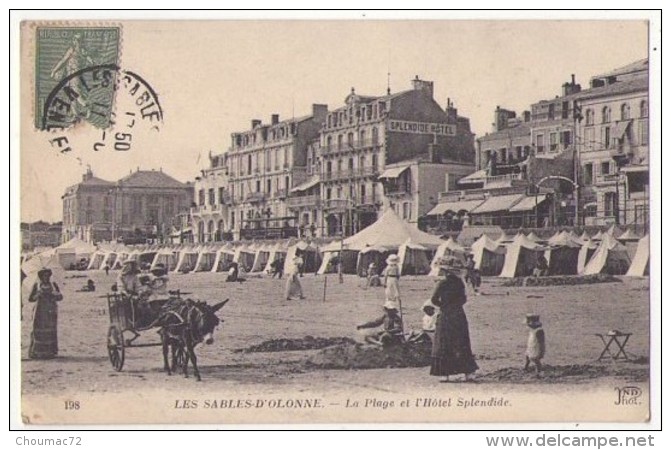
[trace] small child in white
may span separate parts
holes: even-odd
[[[541,359],[544,357],[546,349],[545,340],[545,335],[539,315],[527,314],[526,317],[526,324],[529,328],[526,353],[526,361],[524,370],[528,372],[531,361],[534,363],[537,377],[540,376],[541,367]]]

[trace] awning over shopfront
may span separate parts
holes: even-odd
[[[427,215],[441,215],[451,211],[452,212],[457,213],[461,211],[465,211],[469,213],[485,201],[482,199],[475,200],[467,200],[455,202],[450,202],[440,203],[435,206]]]
[[[627,129],[630,125],[631,124],[631,120],[624,120],[626,121],[621,121],[615,124],[615,125],[612,129],[612,138],[618,139],[622,139]]]
[[[649,166],[645,165],[630,165],[632,166],[627,166],[620,168],[620,171],[624,173],[638,173],[649,172]]]
[[[403,172],[409,168],[409,166],[403,166],[399,167],[394,167],[386,169],[378,178],[381,179],[394,179],[399,177]]]
[[[521,201],[525,196],[522,194],[515,194],[513,195],[492,196],[483,203],[471,211],[471,214],[484,214],[510,210],[511,207]]]
[[[319,184],[320,180],[319,181],[319,177],[313,177],[313,178],[295,187],[290,190],[291,193],[297,192],[301,192],[306,191],[311,188]]]
[[[546,194],[541,194],[533,196],[527,196],[518,203],[512,206],[510,209],[511,212],[523,212],[530,211],[534,210],[536,206],[547,200]]]

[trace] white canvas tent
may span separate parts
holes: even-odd
[[[318,248],[312,244],[305,241],[300,241],[288,247],[285,260],[284,271],[286,273],[290,272],[293,267],[293,260],[299,253],[303,260],[303,271],[306,273],[313,273],[318,272],[318,270],[321,266],[321,257]]]
[[[539,256],[543,254],[545,248],[529,240],[522,234],[518,234],[510,244],[508,244],[503,268],[499,276],[511,278],[513,277],[528,276],[532,274]]]
[[[74,238],[69,241],[55,248],[54,251],[56,258],[63,268],[69,268],[74,265],[83,258],[88,259],[98,249],[93,245],[85,242],[78,238]]]
[[[235,255],[235,251],[231,247],[227,246],[222,246],[216,253],[215,261],[211,270],[213,272],[220,272],[225,271],[229,264],[232,262]]]
[[[439,272],[439,265],[442,259],[452,256],[463,259],[466,252],[465,248],[460,245],[450,237],[439,246],[436,251],[430,265],[429,276],[438,276]]]
[[[647,235],[639,240],[635,255],[626,274],[628,276],[642,276],[649,275],[650,246],[649,235]]]
[[[200,252],[200,248],[196,247],[192,247],[190,248],[185,248],[180,251],[179,258],[175,267],[174,272],[180,272],[184,273],[191,272],[195,266]]]
[[[255,258],[253,264],[251,268],[251,272],[262,272],[265,268],[268,263],[270,255],[271,250],[273,247],[269,245],[262,245],[257,248]]]
[[[102,263],[105,258],[107,253],[101,250],[98,250],[92,254],[88,265],[86,270],[97,270],[102,268]]]
[[[402,275],[423,275],[428,274],[431,268],[430,263],[433,251],[430,249],[420,244],[413,243],[410,238],[399,247],[398,253]]]
[[[621,275],[626,274],[631,264],[631,261],[628,255],[626,247],[620,243],[610,234],[606,232],[603,236],[601,243],[585,267],[584,274],[589,275],[601,273],[607,273],[613,275]]]
[[[500,245],[486,235],[483,234],[479,239],[475,241],[471,247],[471,252],[473,256],[475,267],[483,276],[498,276],[501,272],[505,261],[506,247]]]
[[[549,247],[545,253],[545,257],[548,262],[548,275],[574,275],[578,273],[578,263],[582,244],[577,237],[565,231],[561,231],[548,240]]]
[[[167,272],[172,271],[176,268],[177,262],[177,258],[176,254],[172,249],[168,248],[163,248],[157,252],[151,265],[150,270],[154,269],[160,264],[162,264]]]
[[[371,263],[375,263],[379,272],[381,272],[385,265],[386,258],[392,253],[396,253],[397,249],[391,249],[380,246],[369,246],[358,252],[357,259],[357,268],[356,270],[359,275],[364,277],[367,276],[367,270]]]
[[[244,272],[248,272],[253,265],[256,254],[256,246],[252,244],[253,245],[248,245],[242,244],[235,249],[235,254],[232,260],[239,265],[239,269]]]
[[[599,245],[599,243],[589,239],[583,243],[578,254],[577,269],[577,274],[583,274],[586,265],[596,251]]]
[[[211,270],[216,259],[216,249],[212,247],[202,247],[200,251],[192,272],[212,271]]]
[[[269,249],[268,259],[265,266],[263,270],[264,272],[269,273],[273,270],[271,266],[273,262],[279,259],[286,259],[287,247],[281,243],[277,243]]]

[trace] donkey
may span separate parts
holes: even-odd
[[[215,328],[219,325],[220,321],[216,314],[229,300],[225,300],[212,306],[204,302],[188,300],[173,302],[167,305],[156,321],[156,325],[160,327],[159,332],[163,349],[164,369],[170,376],[176,368],[178,361],[178,355],[182,357],[182,367],[184,376],[188,378],[188,366],[191,361],[197,381],[201,381],[195,350],[196,345],[202,342],[209,345],[214,342],[213,333]],[[171,353],[172,365],[168,364],[168,353]]]

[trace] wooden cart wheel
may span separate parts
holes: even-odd
[[[113,367],[116,371],[121,371],[123,367],[125,358],[125,350],[122,332],[117,327],[113,325],[108,329],[107,343],[109,359]]]

